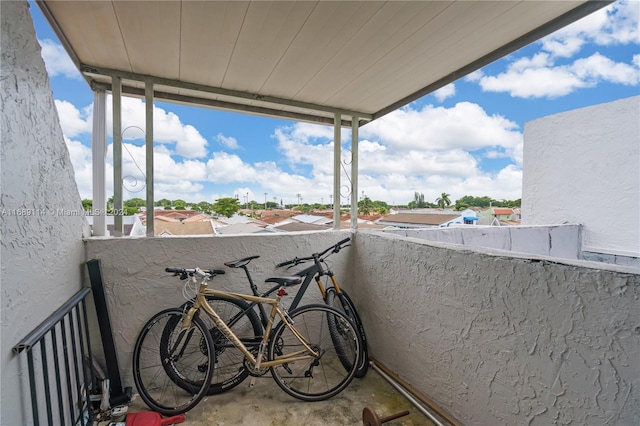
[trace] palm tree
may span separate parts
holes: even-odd
[[[443,192],[440,197],[436,199],[436,203],[438,207],[443,209],[451,205],[451,202],[449,198],[450,194],[445,193]]]

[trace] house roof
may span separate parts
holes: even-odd
[[[156,236],[167,235],[213,235],[214,233],[213,227],[210,221],[204,222],[159,222],[161,221],[155,223],[154,232]]]
[[[87,1],[77,2],[38,0],[38,5],[92,89],[111,90],[114,77],[122,79],[122,94],[142,97],[145,93],[145,80],[152,83],[156,99],[286,118],[332,124],[336,113],[345,115],[342,124],[348,126],[353,115],[363,122],[373,120],[434,91],[610,3],[591,1],[216,1]]]
[[[389,215],[379,219],[378,223],[393,223],[404,224],[427,225],[440,225],[460,217],[460,214],[444,214],[440,213],[432,214],[427,213],[423,214],[419,213],[401,213],[393,215]]]
[[[217,231],[220,234],[226,235],[233,234],[242,234],[257,233],[272,232],[267,230],[262,226],[260,226],[253,222],[249,223],[237,223],[230,225],[218,228]]]
[[[494,208],[493,210],[493,214],[498,215],[510,215],[514,214],[514,213],[513,209],[509,208]]]
[[[309,223],[297,222],[292,222],[279,225],[274,225],[272,228],[281,231],[291,232],[306,231],[325,231],[331,229],[331,227],[326,225],[322,225]]]

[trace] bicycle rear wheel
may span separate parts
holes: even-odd
[[[329,287],[326,292],[325,301],[328,305],[333,307],[344,313],[351,319],[356,326],[362,340],[362,343],[358,366],[356,370],[355,377],[360,378],[364,377],[368,370],[369,364],[368,350],[365,331],[361,320],[349,295],[342,288],[339,295],[334,287]],[[338,323],[334,321],[335,317],[329,317],[329,328],[337,345],[339,342],[339,337],[342,332]],[[341,361],[346,369],[350,369],[349,361],[346,357],[342,357]]]
[[[205,395],[212,377],[215,363],[215,354],[213,340],[207,328],[199,318],[193,317],[190,329],[181,330],[184,313],[181,309],[174,308],[162,311],[150,319],[144,326],[137,339],[134,349],[133,366],[134,382],[141,397],[150,408],[168,416],[184,413],[195,407]]]
[[[296,309],[288,314],[296,330],[317,355],[310,358],[290,362],[272,367],[271,372],[275,381],[285,392],[294,397],[306,401],[318,401],[330,398],[343,390],[353,379],[358,363],[361,341],[355,326],[347,316],[337,310],[326,305],[309,305]],[[273,331],[269,341],[269,360],[275,360],[298,355],[302,356],[310,354],[291,329],[284,322],[280,322]],[[339,323],[343,332],[339,346],[335,344],[328,327],[329,319],[335,323]],[[349,359],[351,369],[345,369],[340,358]]]
[[[207,393],[209,395],[218,394],[232,389],[248,377],[249,373],[243,365],[245,358],[244,354],[231,342],[222,333],[213,322],[210,317],[203,313],[200,317],[206,325],[213,339],[216,356],[216,363],[212,380]],[[207,302],[213,309],[249,350],[256,348],[262,339],[263,331],[262,324],[255,311],[245,301],[222,296],[206,296]]]

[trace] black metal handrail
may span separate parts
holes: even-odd
[[[92,368],[92,360],[86,304],[86,297],[92,290],[85,287],[73,296],[12,348],[15,354],[26,352],[29,375],[29,383],[33,420],[33,425],[40,425],[40,409],[44,403],[46,410],[46,425],[90,425],[93,421],[90,398],[91,392],[95,385]],[[54,386],[49,382],[55,378]],[[57,408],[53,404],[53,400],[57,401]],[[48,358],[53,354],[53,362]],[[36,370],[36,364],[42,368]],[[49,370],[53,366],[53,373]]]

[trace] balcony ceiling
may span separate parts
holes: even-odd
[[[343,125],[349,125],[352,116],[359,116],[361,124],[384,115],[453,81],[610,3],[610,2],[565,1],[188,1],[37,1],[40,7],[74,61],[92,88],[111,90],[112,76],[121,76],[124,94],[144,96],[145,79],[152,79],[156,99],[322,123],[333,123],[335,113],[346,115]]]

